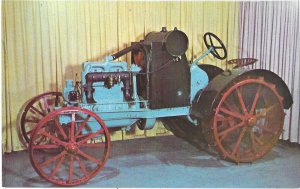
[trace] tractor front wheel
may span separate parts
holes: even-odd
[[[64,186],[75,186],[86,182],[95,176],[103,167],[108,157],[110,146],[110,137],[105,123],[94,113],[90,111],[76,107],[66,107],[52,112],[42,119],[37,125],[30,139],[29,149],[31,164],[39,175],[48,181],[57,185]],[[55,132],[49,132],[44,128],[49,127],[54,128]]]

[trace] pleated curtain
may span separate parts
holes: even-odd
[[[300,97],[299,93],[300,87],[300,47],[299,8],[300,4],[299,1],[272,1],[260,2],[253,1],[249,2],[240,2],[239,29],[239,57],[249,57],[256,58],[260,61],[249,67],[256,68],[260,68],[270,70],[279,75],[285,82],[289,88],[292,94],[294,102],[292,106],[286,113],[283,133],[281,139],[293,142],[300,144]]]
[[[236,58],[238,54],[238,22],[239,2],[222,2],[168,1],[164,2],[146,1],[66,1],[2,1],[2,8],[2,140],[2,147],[3,153],[25,149],[20,140],[19,131],[20,126],[19,119],[21,108],[27,100],[39,94],[50,91],[62,91],[65,79],[75,79],[76,72],[80,76],[82,62],[89,61],[101,61],[105,55],[109,55],[128,46],[132,42],[141,40],[150,31],[160,31],[162,26],[166,26],[169,31],[176,27],[185,32],[189,38],[189,47],[187,54],[188,60],[193,60],[206,50],[203,40],[204,33],[210,31],[219,36],[225,43],[229,53],[228,59]],[[213,64],[224,68],[226,62],[217,60],[208,55],[201,63]],[[130,62],[130,55],[120,57],[120,60]]]

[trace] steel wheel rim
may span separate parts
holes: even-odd
[[[86,182],[92,178],[103,168],[106,161],[107,161],[110,149],[110,136],[104,122],[94,113],[88,110],[75,107],[67,107],[52,112],[39,122],[34,132],[30,141],[29,147],[31,164],[39,175],[48,181],[54,184],[64,186],[75,186]],[[54,127],[56,127],[60,135],[56,136],[46,134],[42,128],[50,119],[55,119],[66,114],[71,115],[71,123],[66,125],[61,124],[56,122]],[[41,145],[37,143],[39,135],[45,135],[52,141]],[[91,120],[100,126],[100,129],[96,131],[91,131],[89,125]],[[76,120],[76,114],[85,115],[82,120]],[[49,150],[54,150],[50,154]]]
[[[38,122],[42,119],[53,110],[54,106],[63,104],[63,100],[62,93],[60,92],[49,92],[37,96],[32,99],[26,106],[23,111],[21,117],[21,133],[26,142],[29,143],[30,139],[30,135],[32,134],[34,129]],[[50,97],[57,98],[57,103],[55,98],[51,100],[55,100],[54,103],[48,103],[46,99]],[[43,109],[47,106],[50,108],[47,110]],[[32,114],[36,114],[34,115],[30,114],[30,110]],[[43,105],[41,101],[41,99],[43,101]]]
[[[284,115],[282,102],[283,98],[277,93],[275,85],[265,82],[263,78],[249,78],[234,84],[223,94],[217,107],[214,115],[212,128],[215,142],[217,149],[223,158],[229,159],[238,162],[252,162],[262,157],[269,152],[276,143],[282,131],[283,127]],[[254,86],[256,90],[249,90]],[[237,100],[232,104],[234,98]],[[245,96],[248,97],[245,101]]]

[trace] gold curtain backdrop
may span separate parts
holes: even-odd
[[[238,16],[239,2],[196,2],[192,1],[160,2],[99,1],[2,1],[2,146],[3,152],[17,151],[24,149],[19,136],[19,117],[21,108],[27,100],[39,94],[50,91],[62,91],[65,79],[75,79],[76,72],[80,75],[82,62],[89,61],[101,61],[105,55],[109,55],[128,46],[131,42],[141,40],[150,31],[160,31],[162,26],[166,26],[168,30],[172,30],[175,26],[186,33],[189,38],[189,47],[187,54],[189,60],[194,59],[206,50],[203,40],[204,33],[209,31],[218,35],[228,48],[228,59],[237,58],[238,50]],[[201,63],[213,64],[225,68],[225,61],[218,61],[211,56],[207,56]],[[120,57],[120,60],[130,62],[130,55]]]

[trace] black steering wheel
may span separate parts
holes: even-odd
[[[211,53],[215,58],[221,59],[219,60],[224,60],[227,56],[227,51],[225,46],[221,40],[214,34],[209,32],[208,32],[204,34],[204,41],[207,48],[210,49],[212,46],[213,50],[212,49]],[[213,42],[217,41],[218,43],[217,45],[213,44]]]

